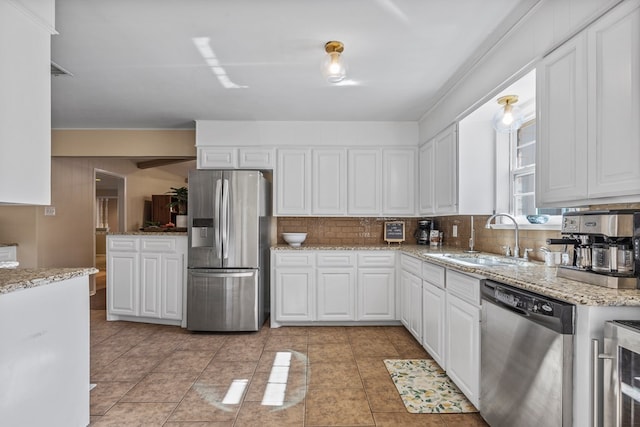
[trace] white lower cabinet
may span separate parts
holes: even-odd
[[[179,325],[183,323],[183,294],[186,283],[186,268],[187,236],[108,235],[107,240],[107,320],[124,320]]]
[[[275,313],[275,320],[279,322],[294,321],[310,321],[314,319],[313,305],[314,301],[314,283],[315,269],[311,267],[303,268],[275,268],[275,294],[276,298],[273,302],[275,306],[275,312],[272,308],[272,313]]]
[[[303,324],[313,322],[348,322],[363,321],[386,322],[395,320],[395,253],[391,251],[342,251],[284,250],[272,252],[272,327],[278,327],[284,324]]]
[[[422,314],[422,281],[421,277],[422,267],[422,261],[406,254],[401,254],[400,263],[402,270],[400,283],[401,305],[401,321],[405,326],[419,342],[422,342],[422,329],[423,325]]]
[[[391,267],[382,267],[376,268],[366,267],[362,268],[358,267],[357,287],[358,301],[357,320],[395,320],[395,268]]]
[[[423,279],[422,286],[423,330],[423,346],[436,362],[444,369],[446,369],[445,356],[445,303],[446,299],[445,294],[445,290],[438,287]]]
[[[0,246],[0,262],[9,261],[17,261],[17,253],[16,246]]]
[[[446,371],[448,375],[476,408],[479,408],[480,362],[480,289],[481,279],[453,271],[447,269],[446,276],[446,301],[445,340],[446,344],[445,357]]]

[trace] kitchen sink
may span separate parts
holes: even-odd
[[[469,266],[485,266],[489,267],[494,266],[533,266],[536,264],[522,259],[484,254],[473,254],[451,253],[438,254],[430,253],[424,253],[425,256],[437,258]]]

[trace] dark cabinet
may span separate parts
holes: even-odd
[[[169,206],[173,199],[172,195],[152,195],[152,201],[151,220],[155,222],[159,223],[159,225],[163,225],[171,222],[175,224],[175,219],[176,213],[172,212],[172,210]]]

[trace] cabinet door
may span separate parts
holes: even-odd
[[[311,173],[310,150],[279,150],[276,172],[276,215],[307,215],[311,212],[310,205]]]
[[[0,203],[16,203],[30,205],[49,205],[51,200],[51,84],[52,78],[50,72],[51,33],[53,25],[49,26],[51,16],[42,16],[37,13],[46,10],[54,11],[54,0],[40,0],[36,2],[18,1],[0,2],[0,38],[2,42],[0,52],[3,65],[0,70],[0,79],[3,83],[0,98],[0,125],[3,151],[0,160]]]
[[[166,319],[182,320],[184,279],[184,255],[180,253],[178,254],[167,254],[162,256],[161,274],[160,278],[161,306],[161,318]]]
[[[432,170],[434,174],[434,209],[436,214],[457,213],[457,134],[455,126],[451,126],[437,136],[434,140],[434,164]]]
[[[480,309],[473,305],[453,295],[447,293],[446,302],[446,364],[447,374],[474,405],[478,407],[480,369]]]
[[[426,281],[423,281],[422,292],[423,340],[422,342],[425,349],[442,368],[446,370],[445,355],[445,291],[433,285]]]
[[[317,270],[317,281],[316,285],[317,293],[317,320],[343,320],[347,321],[355,319],[355,269],[351,268],[322,268]]]
[[[537,138],[536,169],[536,207],[557,206],[568,206],[567,202],[587,199],[587,75],[586,38],[584,33],[580,33],[543,59],[536,72]]]
[[[423,319],[422,316],[422,280],[416,276],[411,275],[410,289],[409,296],[410,300],[409,329],[412,334],[420,343],[423,341],[422,334]]]
[[[358,268],[358,277],[357,281],[358,297],[358,310],[357,320],[395,320],[395,268]]]
[[[413,275],[406,271],[402,271],[400,279],[400,319],[403,325],[410,331],[411,302],[411,283]]]
[[[275,296],[276,300],[275,305],[276,311],[275,315],[277,321],[309,321],[314,319],[313,307],[314,305],[314,268],[280,268],[275,270]]]
[[[628,2],[620,5],[588,28],[589,65],[588,88],[589,122],[589,155],[588,194],[589,198],[611,197],[633,195],[637,197],[640,191],[640,8],[638,2]]]
[[[149,317],[160,317],[160,292],[162,255],[158,253],[142,253],[140,256],[140,266],[141,270],[140,283],[140,316]]]
[[[346,151],[341,149],[334,149],[330,150],[313,150],[312,155],[312,200],[311,213],[314,215],[342,215],[346,214],[347,189],[346,170]]]
[[[435,181],[434,168],[435,155],[434,150],[435,144],[433,139],[422,146],[419,150],[419,213],[422,215],[429,215],[435,213],[435,207],[434,203],[435,199],[434,192]]]
[[[237,148],[225,147],[220,148],[204,147],[199,147],[197,154],[197,169],[208,169],[223,168],[234,169],[238,167],[238,152]]]
[[[139,254],[130,252],[113,252],[108,254],[107,265],[107,314],[126,315],[139,315],[139,274],[138,270]]]
[[[383,151],[383,182],[382,213],[385,215],[414,215],[415,183],[415,173],[416,151],[413,149],[389,149]]]
[[[381,211],[381,183],[382,179],[381,162],[381,151],[376,149],[350,149],[348,152],[348,215],[378,215]]]

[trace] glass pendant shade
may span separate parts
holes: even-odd
[[[346,75],[346,70],[347,68],[343,56],[342,58],[343,45],[339,42],[329,42],[324,46],[327,53],[322,63],[322,71],[325,78],[329,83],[337,83],[345,79]]]
[[[523,123],[524,119],[521,109],[513,104],[519,99],[514,95],[509,95],[498,99],[498,102],[501,106],[494,116],[492,121],[494,129],[498,132],[503,133],[509,133],[518,130]]]

